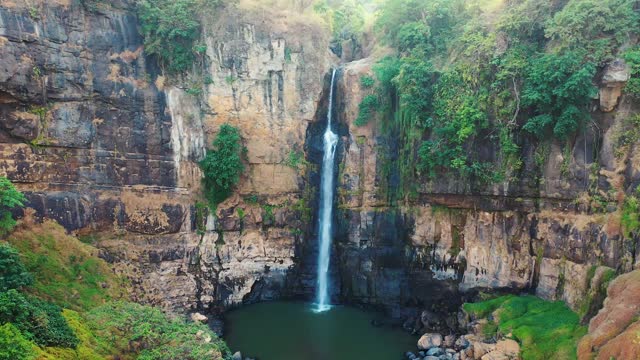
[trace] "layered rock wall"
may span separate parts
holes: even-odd
[[[303,201],[303,166],[285,164],[291,153],[302,151],[307,124],[314,119],[330,63],[327,31],[298,12],[232,7],[221,8],[215,18],[203,19],[203,40],[207,45],[207,60],[182,80],[164,76],[152,58],[146,57],[133,1],[122,0],[85,6],[83,1],[1,1],[0,9],[0,172],[19,185],[40,217],[54,218],[69,230],[95,243],[118,272],[126,274],[134,286],[136,299],[178,310],[203,309],[231,306],[251,297],[262,298],[276,296],[294,259],[295,245],[306,227],[301,215],[308,212]],[[217,217],[201,205],[199,162],[222,122],[238,126],[247,149],[248,167],[235,196],[218,208]],[[192,82],[203,86],[201,93],[187,91]]]
[[[419,180],[418,192],[399,198],[397,189],[402,186],[399,135],[392,129],[381,129],[374,120],[364,127],[354,126],[359,103],[369,90],[360,88],[360,76],[372,74],[373,59],[364,59],[346,65],[338,90],[343,96],[340,119],[349,126],[349,136],[344,139],[346,151],[340,166],[339,229],[336,260],[342,268],[337,279],[345,297],[366,303],[411,306],[419,305],[437,310],[447,298],[461,300],[460,293],[502,290],[529,290],[546,299],[563,299],[575,310],[584,309],[591,284],[590,273],[597,267],[607,267],[626,273],[638,266],[638,240],[622,236],[620,220],[622,202],[640,183],[637,143],[621,149],[616,145],[627,119],[639,111],[632,99],[621,95],[622,77],[604,74],[600,102],[603,108],[592,113],[593,123],[566,148],[555,142],[546,148],[542,164],[536,163],[536,143],[523,143],[524,169],[512,174],[510,180],[500,184],[478,185],[473,180],[444,175],[430,181]],[[495,151],[493,143],[484,143],[474,150],[491,157]],[[624,65],[617,62],[606,71],[624,71]]]

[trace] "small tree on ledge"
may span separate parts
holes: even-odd
[[[213,149],[208,151],[205,157],[199,164],[204,174],[203,182],[205,190],[205,194],[210,203],[214,208],[230,196],[234,188],[240,180],[240,176],[244,168],[242,160],[243,154],[245,150],[241,143],[241,137],[238,129],[228,124],[223,124],[213,143]]]

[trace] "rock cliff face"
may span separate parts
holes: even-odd
[[[640,290],[640,271],[636,270],[630,273],[622,275],[613,281],[607,291],[608,298],[604,301],[604,306],[589,323],[589,332],[581,341],[578,348],[578,356],[579,360],[596,359],[637,359],[640,355],[640,323],[638,319],[640,308],[639,294]]]
[[[340,119],[350,127],[340,168],[339,229],[336,260],[340,265],[339,283],[344,297],[367,303],[407,306],[419,305],[436,310],[460,294],[484,290],[529,290],[546,299],[563,299],[574,309],[585,311],[587,294],[598,286],[589,275],[598,267],[627,272],[637,267],[638,239],[624,238],[621,232],[620,209],[625,193],[629,193],[640,184],[637,144],[619,150],[615,145],[628,117],[638,112],[637,105],[620,94],[626,78],[624,63],[618,61],[607,68],[602,78],[600,104],[603,111],[593,110],[594,122],[566,149],[554,143],[536,158],[534,144],[523,144],[525,156],[523,169],[508,182],[488,186],[477,185],[473,181],[444,176],[421,184],[419,191],[410,198],[394,199],[394,189],[401,186],[397,137],[392,130],[381,131],[373,122],[363,127],[354,126],[359,103],[369,90],[360,88],[360,76],[371,75],[372,59],[364,59],[346,65],[339,87],[342,97]],[[491,155],[495,150],[490,142],[474,150]]]
[[[313,120],[323,89],[323,79],[330,66],[326,31],[296,13],[227,7],[214,19],[205,19],[204,39],[208,46],[208,60],[201,71],[207,85],[201,96],[192,95],[169,81],[145,54],[132,1],[123,0],[89,7],[77,1],[0,1],[0,163],[2,173],[18,184],[39,216],[56,219],[68,230],[95,241],[115,270],[127,274],[135,287],[134,298],[178,310],[204,309],[237,304],[246,297],[276,297],[269,289],[283,284],[285,272],[293,264],[295,245],[306,226],[301,218],[308,212],[303,203],[302,167],[284,165],[290,153],[303,150],[306,126]],[[218,220],[197,205],[201,174],[197,164],[221,123],[226,122],[239,126],[248,151],[249,169],[236,196],[218,208]]]
[[[95,7],[68,0],[22,2],[0,0],[0,173],[17,183],[39,216],[58,220],[66,229],[95,242],[116,271],[129,275],[135,289],[134,298],[176,310],[212,310],[254,300],[311,294],[315,264],[315,214],[322,133],[330,67],[338,61],[329,52],[329,32],[301,13],[256,7],[222,9],[216,18],[204,19],[203,39],[207,46],[207,59],[198,70],[202,78],[171,81],[145,56],[132,1],[120,0]],[[393,190],[401,186],[398,135],[373,126],[353,126],[365,89],[360,88],[360,75],[371,73],[372,58],[346,64],[340,74],[336,100],[340,134],[335,245],[332,262],[335,299],[390,307],[400,319],[406,317],[405,309],[454,310],[467,293],[483,290],[529,290],[547,299],[564,299],[573,309],[597,310],[583,299],[599,287],[597,274],[611,268],[624,273],[637,268],[638,239],[625,239],[621,233],[619,206],[628,192],[640,184],[640,154],[635,143],[618,150],[617,139],[639,107],[622,94],[629,71],[621,61],[612,63],[602,75],[599,101],[594,100],[593,123],[566,149],[555,143],[541,150],[531,143],[523,143],[524,167],[507,182],[486,187],[450,176],[423,183],[415,197],[398,199]],[[236,193],[212,214],[198,204],[201,174],[197,165],[223,122],[239,127],[247,152],[247,170]],[[489,142],[474,150],[495,159],[493,145]],[[188,91],[179,85],[194,80],[202,92]]]

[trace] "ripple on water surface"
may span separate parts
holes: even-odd
[[[351,360],[356,359],[379,360],[395,360],[403,358],[403,353],[415,348],[417,339],[399,328],[381,327],[373,327],[370,322],[379,314],[345,306],[334,306],[328,311],[318,313],[312,304],[293,302],[268,302],[248,306],[229,312],[226,316],[227,327],[225,339],[232,351],[241,351],[244,357],[252,357],[261,360]]]

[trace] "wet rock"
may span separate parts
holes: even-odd
[[[438,347],[434,347],[427,350],[426,353],[427,356],[439,356],[444,354],[445,352],[442,348]]]
[[[235,352],[232,356],[232,360],[243,360],[241,352],[237,351],[239,352]]]

